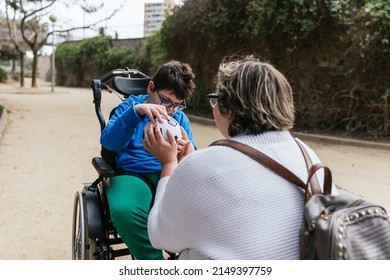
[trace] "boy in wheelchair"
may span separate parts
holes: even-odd
[[[188,64],[176,61],[171,61],[160,67],[148,84],[146,95],[131,95],[116,108],[114,113],[102,132],[100,140],[103,147],[116,153],[116,170],[118,175],[111,178],[110,185],[106,191],[106,195],[113,224],[133,256],[137,259],[163,259],[163,252],[154,248],[150,243],[147,230],[147,222],[149,213],[153,200],[156,187],[160,177],[161,165],[157,159],[145,150],[142,142],[144,125],[149,122],[162,122],[162,118],[173,118],[180,124],[183,137],[177,140],[178,144],[178,160],[196,148],[194,144],[193,136],[188,117],[181,111],[186,108],[185,100],[191,96],[195,87],[194,80],[195,76]]]

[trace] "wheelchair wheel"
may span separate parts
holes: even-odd
[[[72,239],[72,260],[82,260],[95,259],[93,253],[96,249],[96,241],[88,238],[87,219],[86,207],[85,202],[85,194],[79,191],[75,193],[74,203],[73,216]]]
[[[72,260],[86,260],[86,216],[84,204],[84,195],[80,192],[76,192],[74,200],[73,218],[72,237]]]

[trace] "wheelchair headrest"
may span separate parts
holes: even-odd
[[[112,85],[115,90],[120,93],[127,97],[127,96],[132,95],[146,94],[147,90],[147,87],[150,80],[150,78],[142,77],[143,78],[133,77],[127,77],[117,76],[112,79]]]

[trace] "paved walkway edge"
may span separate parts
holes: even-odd
[[[302,133],[298,132],[294,132],[294,135],[303,140],[324,143],[343,145],[362,147],[379,149],[386,150],[390,150],[390,143],[376,142],[359,140],[329,136],[313,134]],[[206,125],[210,125],[215,126],[214,120],[212,119],[190,115],[188,115],[189,119],[192,121]]]

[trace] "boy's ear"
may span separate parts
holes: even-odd
[[[154,87],[154,83],[153,81],[149,81],[147,88],[147,92],[149,95],[153,93],[154,89],[155,85]]]

